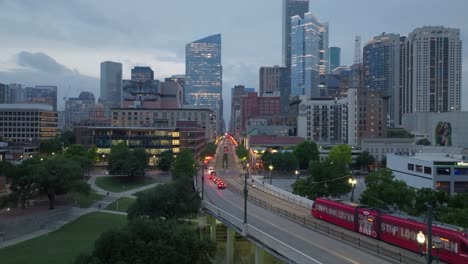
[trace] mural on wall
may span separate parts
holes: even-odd
[[[451,146],[452,144],[451,139],[452,131],[452,127],[450,122],[447,122],[439,121],[436,126],[435,131],[435,145],[440,146]]]

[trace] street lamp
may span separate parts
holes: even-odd
[[[357,180],[354,178],[349,178],[348,182],[352,185],[352,191],[351,198],[351,202],[354,202],[354,193],[355,185],[357,184]]]
[[[272,185],[272,182],[271,173],[273,169],[273,166],[271,165],[269,165],[269,171],[270,185]]]
[[[427,222],[427,239],[426,238],[422,231],[420,231],[417,235],[417,240],[420,245],[421,255],[426,256],[426,263],[428,264],[432,263],[433,258],[432,253],[432,249],[435,248],[437,252],[437,262],[439,262],[439,250],[441,246],[442,242],[441,242],[440,238],[435,238],[433,242],[432,235],[432,205],[428,204],[426,204],[427,208],[428,208],[427,217],[428,217]],[[422,249],[423,245],[427,241],[426,248],[426,252],[424,253]],[[431,244],[434,242],[434,246]]]
[[[300,171],[296,170],[295,169],[296,181],[299,180],[299,172]]]
[[[242,223],[247,224],[247,207],[248,193],[247,184],[248,172],[244,172],[244,222]]]

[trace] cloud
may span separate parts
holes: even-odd
[[[47,54],[41,52],[35,53],[31,53],[26,51],[22,51],[16,55],[17,66],[11,69],[4,71],[0,71],[0,82],[9,84],[10,83],[17,83],[25,86],[48,85],[54,85],[58,87],[58,95],[57,97],[59,109],[63,108],[64,104],[62,98],[67,97],[77,97],[81,91],[91,91],[98,99],[100,91],[99,79],[81,74],[77,71],[72,70],[61,64]]]
[[[72,70],[61,64],[46,54],[41,52],[36,53],[32,53],[25,51],[23,51],[16,55],[18,65],[32,70],[36,70],[56,74],[72,74]]]

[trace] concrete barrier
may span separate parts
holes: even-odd
[[[252,179],[254,180],[255,186],[251,186],[272,195],[287,201],[292,202],[300,206],[302,206],[306,208],[311,209],[313,204],[313,200],[308,199],[304,197],[297,195],[281,189],[266,182],[263,176],[257,175],[252,175]]]

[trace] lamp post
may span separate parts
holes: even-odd
[[[351,201],[352,202],[354,202],[354,193],[355,185],[357,184],[357,180],[354,178],[349,178],[348,182],[352,185]]]
[[[273,166],[271,165],[269,165],[269,171],[270,185],[272,185],[272,180],[271,173],[273,169]]]
[[[201,177],[202,183],[202,194],[201,198],[203,202],[204,198],[204,166],[202,166],[202,173]]]
[[[295,170],[296,180],[297,182],[299,179],[299,171],[297,170]]]
[[[247,184],[248,172],[244,172],[244,222],[242,223],[247,224],[247,207],[248,193]]]
[[[432,243],[433,242],[432,237],[432,205],[428,204],[427,204],[426,205],[428,209],[427,216],[428,217],[427,224],[427,239],[426,238],[423,232],[421,230],[417,235],[417,240],[420,245],[421,254],[426,256],[426,263],[428,264],[432,263],[433,258],[432,253],[433,246]],[[438,256],[438,252],[440,248],[442,243],[439,238],[435,238],[434,241],[435,246],[437,253],[437,262],[439,262]],[[422,249],[422,248],[426,240],[427,240],[426,250],[425,254]]]

